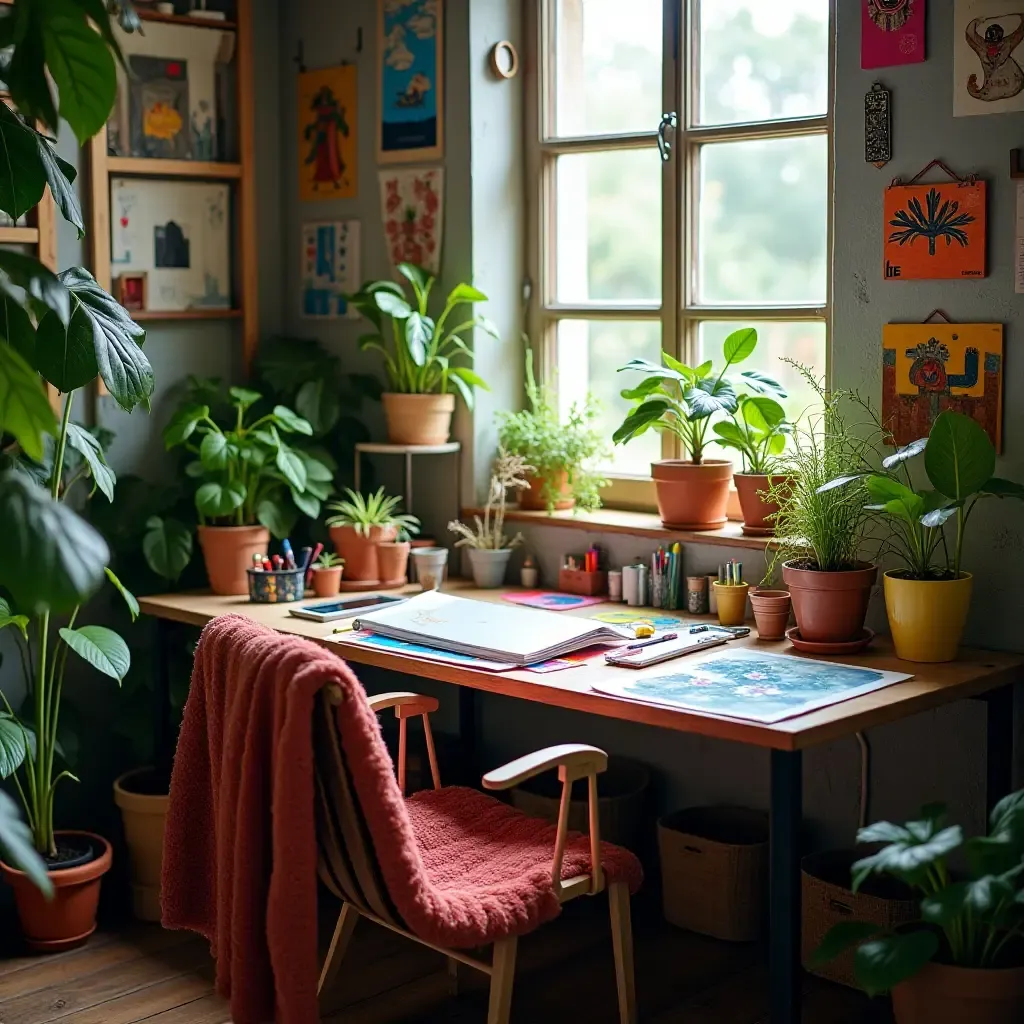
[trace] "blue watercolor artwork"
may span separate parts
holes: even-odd
[[[620,681],[618,676],[594,684],[595,689],[616,696],[683,709],[766,723],[773,723],[856,697],[910,678],[907,674],[741,649],[722,651],[657,673]]]
[[[329,318],[352,317],[359,314],[347,301],[346,295],[357,291],[360,286],[360,223],[354,220],[303,224],[301,311],[303,317]]]

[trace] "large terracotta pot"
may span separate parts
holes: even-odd
[[[562,470],[547,477],[539,476],[528,476],[529,487],[519,492],[519,505],[523,510],[546,511],[548,507],[544,486],[546,481],[551,481],[550,493],[554,499],[553,510],[567,510],[576,506],[567,470]]]
[[[42,952],[56,952],[80,946],[94,932],[102,877],[110,868],[112,860],[111,845],[102,837],[89,832],[56,832],[57,837],[82,836],[89,840],[98,856],[84,864],[47,872],[55,890],[49,901],[24,873],[0,861],[0,873],[13,888],[20,922],[26,943],[31,949]]]
[[[354,581],[375,581],[381,579],[378,562],[377,551],[377,543],[393,541],[397,535],[397,528],[393,526],[384,527],[372,526],[367,534],[358,533],[354,526],[330,526],[330,537],[336,551],[345,561],[344,574],[346,579]]]
[[[114,784],[114,801],[121,810],[130,861],[134,915],[141,920],[159,922],[161,917],[160,895],[164,828],[169,795],[165,787],[156,785],[158,777],[150,768],[132,770],[118,778]]]
[[[972,590],[972,575],[964,573],[956,580],[920,580],[904,579],[890,571],[884,574],[883,582],[888,620],[897,656],[904,660],[916,662],[947,662],[955,659],[969,609]]]
[[[1024,967],[1008,969],[976,969],[929,963],[913,977],[895,986],[892,991],[893,1010],[897,1024],[1020,1024],[1024,1019]]]
[[[339,594],[343,570],[343,566],[340,565],[328,568],[314,568],[312,575],[312,586],[317,597],[324,598],[334,597]]]
[[[877,567],[863,562],[852,570],[829,572],[797,567],[792,560],[783,564],[783,579],[789,588],[796,621],[802,639],[810,642],[839,643],[857,640],[863,635],[864,623],[872,588],[877,576]]]
[[[393,444],[418,445],[444,445],[449,440],[451,421],[455,406],[455,396],[451,394],[407,394],[386,392],[381,395],[387,426],[388,441]]]
[[[381,582],[392,583],[407,579],[407,570],[411,546],[409,542],[382,542],[377,544],[377,556]]]
[[[197,529],[211,588],[217,595],[248,595],[248,583],[247,570],[252,567],[252,556],[257,553],[266,554],[271,537],[268,530],[261,526],[247,526],[225,527],[199,525]]]
[[[780,506],[775,502],[766,501],[762,495],[767,492],[772,482],[780,482],[786,478],[761,474],[737,473],[733,477],[743,515],[743,524],[745,532],[771,535],[774,531],[774,523],[768,518],[778,512]]]
[[[659,513],[664,524],[668,527],[686,529],[717,529],[726,523],[730,484],[733,474],[732,462],[724,460],[705,460],[701,464],[680,460],[665,460],[652,463],[651,473],[655,483]]]

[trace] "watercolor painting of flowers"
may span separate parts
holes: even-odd
[[[389,254],[393,265],[405,262],[420,266],[435,275],[439,272],[443,214],[443,168],[405,169],[380,172],[382,217]]]

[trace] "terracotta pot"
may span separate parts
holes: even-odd
[[[377,556],[381,582],[390,582],[407,579],[407,570],[411,546],[409,542],[380,542],[377,546]]]
[[[519,492],[518,500],[521,509],[536,511],[547,511],[548,505],[544,491],[545,482],[551,480],[551,494],[554,499],[553,510],[567,510],[576,506],[567,470],[562,470],[547,477],[537,476],[528,476],[529,487]]]
[[[887,571],[883,578],[887,615],[897,656],[902,660],[933,663],[955,660],[969,609],[972,590],[972,574],[962,573],[959,579],[941,580],[915,580],[902,578]]]
[[[220,527],[199,525],[197,529],[211,588],[214,593],[220,595],[248,595],[247,570],[252,567],[252,556],[257,553],[266,554],[270,540],[269,530],[261,526]]]
[[[763,640],[782,640],[789,623],[791,609],[791,598],[788,592],[779,590],[755,589],[750,592],[750,600],[759,636]]]
[[[451,421],[455,406],[455,396],[451,394],[407,394],[386,392],[381,395],[387,426],[388,441],[393,444],[416,445],[441,445],[449,441]]]
[[[778,512],[779,507],[777,503],[768,501],[762,496],[768,489],[772,482],[781,482],[787,478],[762,474],[735,473],[733,477],[742,511],[744,527],[759,531],[774,531],[774,522],[768,518]]]
[[[317,597],[328,598],[339,595],[343,569],[341,565],[328,568],[314,568],[312,576],[312,586]]]
[[[789,588],[796,622],[803,641],[830,643],[853,641],[861,637],[872,588],[877,576],[877,567],[863,562],[853,570],[830,572],[799,568],[791,561],[783,564],[783,579]]]
[[[114,801],[121,810],[130,861],[134,916],[144,921],[159,922],[161,917],[160,895],[164,826],[169,796],[167,792],[147,792],[157,780],[151,769],[144,768],[131,771],[118,778],[114,784]]]
[[[655,483],[659,513],[665,526],[689,529],[717,529],[724,525],[727,520],[730,481],[733,474],[732,463],[725,460],[706,460],[700,464],[679,460],[666,460],[652,463],[651,473]]]
[[[1024,1018],[1024,967],[1005,969],[976,969],[928,963],[913,977],[895,986],[892,991],[893,1010],[897,1024],[1019,1024]]]
[[[397,535],[397,528],[392,526],[384,527],[372,526],[367,534],[358,533],[353,526],[332,526],[329,530],[331,540],[337,553],[344,559],[345,578],[354,581],[375,581],[381,579],[378,565],[377,548],[378,543],[393,541]]]
[[[55,890],[49,901],[24,873],[0,861],[0,873],[13,888],[20,922],[26,943],[31,949],[42,952],[56,952],[80,946],[94,932],[102,877],[110,868],[112,860],[111,845],[102,837],[88,832],[62,831],[57,836],[84,836],[90,840],[99,856],[85,864],[47,872]]]

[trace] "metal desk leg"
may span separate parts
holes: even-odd
[[[156,619],[156,630],[154,681],[154,765],[158,781],[169,783],[173,758],[170,694],[170,672],[171,654],[178,624],[164,619]]]
[[[986,803],[989,813],[1001,798],[1011,792],[1013,784],[1013,760],[1014,690],[1012,685],[1006,685],[986,695],[987,707]]]
[[[801,1013],[801,893],[800,867],[802,807],[802,751],[771,750],[770,898],[770,1024],[799,1024]]]

